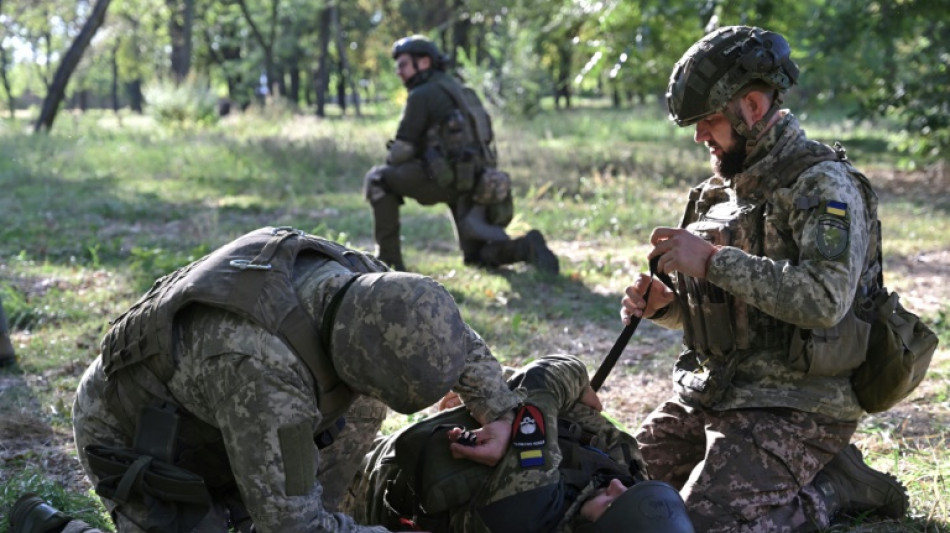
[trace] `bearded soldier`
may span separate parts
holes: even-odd
[[[490,118],[475,93],[445,72],[446,60],[434,43],[422,36],[416,35],[401,39],[394,44],[392,52],[397,74],[409,91],[407,102],[394,139],[389,143],[386,164],[373,167],[365,176],[365,195],[373,210],[377,256],[396,270],[405,270],[401,249],[399,209],[405,197],[413,198],[423,205],[446,204],[450,208],[465,263],[491,267],[524,261],[531,263],[544,272],[557,275],[559,268],[558,259],[548,247],[540,231],[532,230],[522,237],[511,239],[504,229],[514,216],[509,176],[496,168],[496,155]]]
[[[683,329],[684,349],[674,366],[675,397],[654,410],[635,435],[652,475],[679,488],[697,530],[709,532],[804,531],[827,527],[836,513],[875,513],[900,518],[908,508],[907,492],[895,478],[867,467],[858,449],[849,443],[863,411],[851,384],[850,375],[865,359],[870,323],[856,316],[857,301],[880,275],[876,197],[864,177],[838,151],[808,139],[794,116],[781,108],[783,93],[795,83],[800,70],[790,57],[790,46],[781,35],[755,27],[735,26],[718,29],[696,42],[674,67],[666,95],[671,119],[679,126],[695,126],[695,141],[708,147],[714,175],[691,191],[680,228],[659,227],[652,233],[650,258],[658,258],[658,271],[673,274],[671,288],[643,273],[625,293],[621,317],[643,316],[665,326]]]
[[[262,228],[227,244],[201,259],[159,280],[143,298],[112,323],[98,357],[83,375],[72,414],[80,460],[121,533],[145,531],[225,531],[288,532],[321,531],[336,532],[387,531],[379,527],[363,527],[337,510],[338,503],[390,408],[410,414],[435,402],[450,389],[458,393],[481,428],[475,446],[464,449],[466,456],[491,464],[503,456],[510,436],[511,412],[520,400],[506,385],[500,367],[481,338],[465,324],[451,295],[439,283],[418,274],[393,272],[375,258],[290,228]],[[14,532],[41,523],[62,525],[62,518],[37,498],[26,497],[13,509]]]

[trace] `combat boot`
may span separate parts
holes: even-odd
[[[899,518],[905,515],[909,506],[909,499],[904,486],[892,475],[877,471],[866,464],[859,449],[852,444],[847,446],[833,458],[815,478],[814,484],[822,493],[832,516],[838,512],[853,514],[872,513],[891,518]]]
[[[522,239],[527,246],[526,255],[525,260],[533,265],[539,270],[548,274],[555,275],[559,274],[559,262],[557,256],[549,249],[543,236],[538,230],[530,230]]]
[[[53,507],[33,493],[27,493],[19,498],[11,508],[9,533],[102,533],[99,529],[92,527],[80,520],[74,519]]]

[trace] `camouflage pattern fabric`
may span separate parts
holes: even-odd
[[[713,404],[701,406],[681,396],[662,405],[646,420],[635,436],[654,477],[680,487],[697,531],[796,531],[828,526],[828,510],[810,483],[821,468],[847,444],[863,412],[852,389],[849,374],[815,375],[789,359],[789,341],[774,343],[775,333],[754,327],[762,322],[750,324],[748,345],[731,353],[737,367],[722,397]],[[826,328],[836,324],[850,311],[869,248],[870,219],[859,183],[849,175],[846,164],[835,162],[818,163],[796,176],[783,176],[782,169],[808,152],[810,144],[794,116],[783,111],[781,120],[762,138],[749,156],[750,166],[731,180],[713,177],[700,186],[699,203],[705,199],[712,203],[734,196],[749,202],[768,200],[762,256],[734,246],[723,247],[708,263],[707,280],[747,305],[779,322],[778,327]],[[822,224],[828,206],[846,206],[847,245],[830,259],[827,246],[820,243],[826,229]],[[669,327],[683,328],[683,311],[674,302],[656,322]],[[706,189],[721,189],[706,195]]]
[[[788,158],[795,158],[809,143],[795,117],[788,113],[760,142],[756,153],[749,155],[756,162],[729,183],[739,198],[754,199],[765,197],[771,199],[771,210],[766,216],[766,234],[763,256],[757,256],[739,248],[727,246],[714,255],[709,263],[707,279],[739,300],[780,321],[804,328],[831,327],[850,310],[869,244],[869,220],[859,184],[848,174],[846,165],[833,162],[821,163],[808,169],[789,186],[780,186],[781,176],[776,172]],[[815,377],[789,363],[788,343],[767,346],[757,345],[756,339],[769,339],[769,331],[752,333],[752,345],[733,354],[739,361],[732,383],[722,399],[710,407],[717,410],[762,407],[787,407],[823,414],[845,420],[857,420],[863,413],[851,388],[849,375]],[[846,203],[849,222],[847,251],[834,259],[827,259],[819,249],[818,239],[824,229],[821,223],[823,215],[817,207],[829,202]],[[656,323],[682,329],[682,312],[674,302]],[[816,209],[804,210],[795,205],[800,198],[816,199]],[[710,178],[703,187],[721,184],[721,178]]]
[[[691,407],[674,400],[662,405],[650,415],[636,435],[643,456],[654,479],[665,481],[680,489],[696,531],[712,533],[740,532],[749,533],[775,533],[807,531],[828,527],[831,518],[829,510],[818,489],[811,485],[814,476],[847,444],[856,427],[856,422],[839,421],[826,416],[788,409],[763,409],[716,411]]]
[[[573,356],[543,356],[515,375],[515,381],[521,376],[528,376],[516,391],[525,396],[525,401],[540,408],[545,418],[547,442],[543,450],[544,466],[524,468],[520,465],[518,450],[512,447],[496,467],[486,471],[485,478],[473,499],[449,511],[445,530],[471,533],[490,532],[479,511],[499,503],[519,509],[517,513],[504,513],[505,531],[571,531],[581,502],[551,500],[540,502],[531,498],[531,490],[555,488],[562,482],[560,468],[563,455],[557,443],[557,416],[562,416],[596,436],[596,447],[606,451],[617,464],[627,467],[632,464],[645,473],[646,467],[631,436],[617,429],[599,413],[576,401],[589,383],[586,367]],[[393,518],[386,502],[394,493],[403,494],[399,484],[405,474],[391,456],[398,433],[379,440],[365,459],[363,469],[351,485],[341,508],[364,524],[385,523]],[[581,493],[585,499],[597,488],[589,485]],[[625,447],[630,453],[626,457],[621,450]]]
[[[363,527],[334,509],[351,474],[370,447],[386,413],[381,404],[368,398],[354,403],[345,415],[349,423],[330,447],[318,451],[312,437],[322,420],[313,379],[306,366],[281,339],[235,315],[210,307],[192,306],[176,317],[178,333],[173,376],[166,383],[159,379],[151,365],[168,364],[155,357],[123,369],[107,380],[98,357],[84,374],[73,407],[75,439],[81,462],[93,482],[98,481],[91,471],[83,448],[93,443],[130,448],[141,407],[168,402],[220,432],[219,441],[226,452],[225,463],[209,475],[235,482],[240,495],[237,502],[219,497],[200,531],[226,531],[229,508],[247,510],[258,532],[311,531],[348,532],[387,531],[379,527]],[[510,409],[519,398],[505,388],[499,365],[484,345],[473,344],[458,392],[484,417]],[[321,271],[306,279],[323,279],[309,301],[311,312],[333,295],[353,274],[336,263],[324,261],[313,267]],[[143,505],[127,504],[120,507],[119,532],[139,530],[128,521],[140,519],[146,513]],[[116,502],[104,501],[109,510],[116,509]]]

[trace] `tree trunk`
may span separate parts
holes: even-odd
[[[119,108],[119,94],[118,87],[119,83],[118,60],[119,41],[118,40],[112,50],[111,63],[111,91],[112,107],[114,112],[118,114]]]
[[[131,81],[126,84],[126,91],[129,98],[129,104],[131,109],[138,114],[143,114],[143,108],[144,98],[142,92],[142,81],[140,77]]]
[[[325,6],[321,12],[320,17],[319,40],[319,64],[317,74],[315,78],[316,102],[316,115],[320,117],[325,117],[326,94],[329,83],[329,44],[332,16],[332,6]]]
[[[172,13],[167,24],[172,47],[171,54],[171,67],[172,75],[176,83],[180,83],[186,79],[190,70],[192,51],[192,39],[195,5],[195,0],[165,0]]]
[[[0,45],[0,79],[4,88],[7,98],[9,115],[12,120],[15,116],[15,100],[11,88],[8,76],[7,77],[8,64],[5,51]]]
[[[356,116],[361,116],[359,93],[356,82],[350,71],[348,60],[347,47],[344,41],[342,26],[339,15],[339,7],[335,7],[333,20],[336,32],[336,45],[339,56],[340,68],[340,92],[341,106],[345,112],[346,98],[346,86],[349,85],[350,92],[353,96],[354,109]]]
[[[55,74],[52,83],[44,100],[40,114],[35,125],[34,131],[47,131],[51,130],[55,117],[65,95],[65,91],[70,78],[95,34],[104,21],[107,10],[111,0],[96,0],[89,17],[66,53]]]

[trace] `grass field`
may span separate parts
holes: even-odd
[[[227,119],[208,129],[164,129],[146,117],[106,114],[62,115],[51,136],[27,135],[28,122],[0,122],[0,297],[10,320],[20,363],[0,371],[0,516],[23,491],[36,490],[64,509],[106,528],[110,525],[82,476],[71,442],[70,405],[81,374],[95,356],[109,320],[135,300],[158,277],[245,232],[264,225],[289,225],[371,251],[371,213],[361,194],[363,173],[385,157],[385,142],[395,128],[399,109],[384,107],[363,118],[318,118],[261,112]],[[519,364],[544,353],[562,352],[578,354],[593,371],[620,331],[618,312],[622,290],[644,266],[651,228],[678,222],[686,188],[704,178],[708,168],[704,150],[693,145],[690,131],[673,128],[658,109],[616,110],[589,108],[558,113],[547,111],[530,120],[496,119],[502,165],[515,179],[517,215],[509,229],[514,235],[535,227],[542,230],[561,259],[562,275],[552,280],[521,266],[493,272],[463,266],[445,207],[422,207],[410,201],[402,208],[406,266],[441,281],[454,294],[465,316],[504,363]],[[939,331],[942,342],[928,379],[910,399],[888,413],[866,417],[855,440],[873,466],[893,472],[908,485],[913,509],[905,520],[876,525],[861,518],[841,526],[841,530],[950,532],[950,384],[950,302],[946,285],[950,267],[950,179],[943,164],[922,161],[915,167],[887,149],[895,134],[878,125],[833,122],[818,116],[803,121],[812,138],[843,141],[851,158],[880,184],[888,282]],[[670,391],[668,373],[679,342],[676,335],[645,324],[602,394],[608,412],[630,430]],[[393,415],[386,426],[392,430],[412,419]]]

